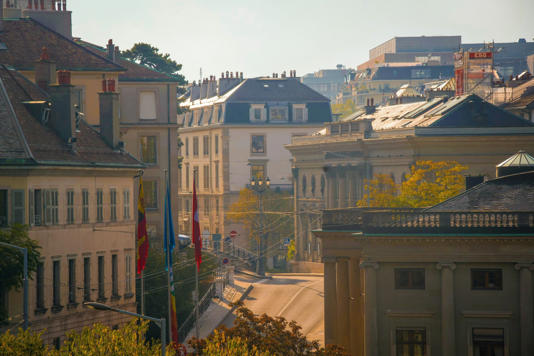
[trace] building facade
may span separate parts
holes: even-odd
[[[306,74],[300,78],[301,82],[333,101],[335,101],[338,94],[350,79],[354,71],[353,69],[346,69],[344,65],[338,64],[335,69],[323,69],[318,71],[318,72]]]
[[[122,309],[135,311],[135,226],[134,175],[144,166],[121,148],[119,141],[119,105],[117,92],[104,92],[100,94],[101,132],[95,131],[74,106],[76,91],[69,81],[70,72],[58,71],[57,85],[53,64],[43,58],[35,70],[37,78],[48,72],[50,81],[38,87],[21,74],[3,65],[0,69],[0,90],[2,131],[0,135],[0,200],[2,229],[16,223],[29,225],[29,238],[38,241],[41,257],[37,270],[29,284],[29,324],[33,331],[44,331],[43,340],[58,345],[68,331],[81,329],[98,321],[111,326],[122,324],[130,318],[104,312],[88,311],[81,306],[83,301],[100,301]],[[13,291],[6,296],[8,314],[18,321],[22,313],[22,291]]]
[[[532,123],[486,102],[474,95],[465,95],[452,98],[435,98],[428,101],[380,107],[369,107],[341,121],[329,124],[315,135],[304,137],[295,137],[290,145],[286,146],[293,156],[295,202],[296,216],[295,228],[297,258],[302,261],[321,261],[321,242],[312,234],[312,230],[321,228],[322,209],[354,207],[363,194],[365,181],[377,173],[391,175],[396,183],[401,183],[411,166],[418,160],[431,160],[435,161],[454,160],[468,167],[467,174],[495,177],[494,164],[521,149],[534,151],[534,129]]]
[[[534,171],[501,177],[485,182],[441,204],[423,211],[344,209],[325,210],[322,230],[315,233],[323,240],[325,271],[325,342],[341,344],[350,350],[351,355],[381,356],[428,355],[450,356],[457,355],[531,355],[534,350],[532,341],[534,315],[533,310],[534,213],[532,213]]]
[[[240,226],[230,224],[225,213],[231,204],[237,200],[240,190],[248,185],[252,177],[269,177],[272,189],[292,189],[290,155],[284,148],[293,136],[309,135],[331,119],[329,100],[301,83],[296,77],[271,78],[267,77],[244,79],[237,72],[235,77],[226,73],[218,81],[213,77],[199,85],[192,85],[190,98],[182,104],[189,111],[179,117],[179,136],[184,145],[181,154],[184,158],[179,181],[179,197],[181,202],[180,231],[190,231],[193,179],[197,185],[201,230],[207,236],[214,234],[225,237],[233,230],[238,233],[237,244],[248,244],[248,234]]]

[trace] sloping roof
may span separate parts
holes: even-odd
[[[124,68],[100,56],[77,44],[73,41],[29,18],[24,19],[6,20],[0,20],[0,42],[6,44],[7,50],[0,50],[0,63],[11,65],[18,70],[33,70],[35,62],[39,59],[43,45],[47,48],[51,60],[55,62],[58,70],[81,71],[112,71],[116,72],[125,70]]]
[[[530,87],[526,88],[522,95],[516,99],[508,103],[503,104],[502,107],[506,110],[512,110],[516,109],[517,110],[530,108],[534,108],[534,83],[531,83]]]
[[[534,204],[534,171],[527,172],[510,175],[487,181],[476,186],[456,196],[426,210],[427,212],[472,211],[532,211]]]
[[[80,123],[80,131],[77,136],[76,150],[72,150],[56,133],[53,129],[43,124],[29,112],[24,102],[49,100],[48,95],[19,73],[0,64],[0,99],[9,104],[7,110],[0,109],[0,122],[2,126],[0,133],[0,159],[5,164],[17,164],[71,165],[92,167],[99,166],[142,168],[142,164],[126,152],[116,151],[106,144],[101,135],[82,119]]]
[[[370,114],[355,114],[354,120],[372,120],[372,126],[374,131],[420,127],[447,127],[466,128],[471,127],[475,128],[488,127],[532,127],[533,123],[501,109],[472,94],[449,98],[435,98],[427,101],[396,105],[377,107],[375,112]]]
[[[126,71],[119,74],[119,81],[127,82],[128,81],[146,81],[169,82],[179,82],[176,78],[160,72],[143,65],[136,63],[124,58],[120,57],[116,59],[116,64],[117,64],[126,69]],[[107,49],[80,39],[73,40],[93,53],[106,59]]]
[[[243,81],[227,98],[226,102],[248,102],[252,103],[265,102],[273,102],[277,101],[284,102],[329,102],[330,100],[294,78],[250,78]]]
[[[534,171],[534,157],[522,150],[519,151],[519,152],[497,165],[497,167],[519,167],[532,166]]]

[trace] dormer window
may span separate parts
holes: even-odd
[[[264,104],[252,104],[250,110],[250,121],[253,122],[262,122],[266,121],[266,117],[265,113]]]
[[[287,122],[288,120],[288,108],[285,106],[273,106],[275,107],[270,107],[270,113],[269,111],[270,117],[270,121],[273,122]]]
[[[293,122],[307,122],[308,118],[308,113],[305,104],[294,104],[293,107]]]

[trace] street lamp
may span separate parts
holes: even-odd
[[[263,193],[269,189],[270,185],[270,181],[268,177],[258,176],[260,177],[252,177],[250,183],[250,188],[258,195],[259,199],[259,207],[260,229],[259,242],[257,247],[257,251],[258,257],[256,263],[256,273],[261,275],[265,275],[265,271],[264,260],[265,256],[263,255],[265,251],[264,246],[265,239],[264,228],[264,222],[263,199]]]
[[[166,336],[166,319],[164,318],[159,319],[143,315],[112,307],[105,304],[94,302],[85,302],[82,304],[92,309],[104,311],[111,311],[132,316],[152,321],[160,327],[161,331],[161,355],[165,356]]]
[[[19,246],[4,242],[0,242],[0,245],[17,249],[23,252],[23,272],[24,276],[23,291],[23,328],[25,331],[28,327],[28,252],[27,248],[24,248]]]

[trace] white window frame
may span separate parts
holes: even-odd
[[[285,105],[274,105],[270,107],[269,108],[269,121],[275,123],[281,123],[288,122],[289,118],[289,108]],[[273,110],[284,110],[285,112],[285,118],[281,119],[273,119],[273,114],[272,116]]]
[[[293,122],[307,122],[308,120],[308,111],[305,104],[293,104]],[[302,120],[297,120],[297,110],[299,110],[302,109]]]
[[[265,122],[266,120],[266,114],[265,105],[263,104],[251,104],[249,115],[250,122]],[[257,109],[261,110],[261,116],[259,120],[258,121],[255,117],[255,110]]]
[[[152,90],[141,90],[138,95],[139,101],[139,120],[156,120],[158,115],[157,114],[157,95],[156,91]],[[153,107],[149,108],[143,105],[152,105],[152,103],[144,100],[152,100],[153,96]]]

